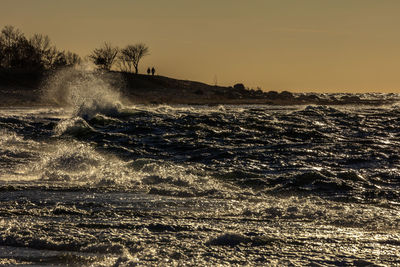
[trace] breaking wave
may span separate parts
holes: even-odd
[[[117,114],[118,112],[123,106],[120,99],[120,94],[115,86],[114,87],[104,74],[100,76],[98,72],[73,68],[69,68],[58,71],[47,80],[43,88],[43,98],[51,103],[55,103],[67,109],[72,109],[73,114],[82,118],[89,119],[100,113],[102,114],[109,115]],[[121,83],[121,81],[114,81],[113,82]]]

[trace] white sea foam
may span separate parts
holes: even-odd
[[[9,145],[11,143],[18,143],[22,140],[20,136],[17,136],[17,134],[13,132],[6,129],[0,129],[0,145],[7,144],[5,145]]]

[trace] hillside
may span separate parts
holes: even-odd
[[[214,86],[199,82],[184,80],[180,80],[162,76],[154,76],[111,71],[113,72],[97,72],[98,78],[108,81],[115,89],[120,91],[124,101],[135,104],[196,104],[201,105],[205,104],[209,105],[226,104],[261,104],[284,105],[309,104],[334,105],[347,104],[385,104],[397,101],[397,99],[363,99],[355,95],[325,96],[314,94],[295,94],[285,91],[279,93],[275,91],[264,92],[260,90],[255,90],[247,89],[241,84],[237,84],[231,87]],[[45,102],[41,99],[41,86],[48,78],[54,75],[54,72],[49,71],[45,72],[0,70],[0,106],[32,106],[53,105],[53,103]]]
[[[170,104],[240,104],[269,103],[265,93],[247,90],[242,86],[238,85],[234,87],[211,86],[204,83],[185,80],[179,80],[162,76],[136,75],[125,73],[114,73],[114,75],[121,75],[126,84],[123,90],[124,95],[128,97],[131,101],[136,103],[159,104],[163,103]]]

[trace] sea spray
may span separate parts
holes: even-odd
[[[83,67],[81,68],[67,68],[58,71],[48,78],[43,87],[43,99],[48,102],[56,104],[72,111],[73,115],[81,117],[85,119],[90,119],[99,113],[107,115],[112,115],[117,113],[122,108],[121,99],[119,91],[115,85],[123,83],[118,78],[99,71],[93,71]]]

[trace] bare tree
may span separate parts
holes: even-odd
[[[68,66],[74,66],[81,63],[81,59],[79,55],[75,53],[69,51],[68,50],[65,54],[66,61]]]
[[[120,70],[123,71],[128,72],[132,72],[133,65],[131,60],[128,54],[122,52],[126,49],[122,49],[119,54],[117,64]]]
[[[138,66],[141,59],[143,57],[149,54],[149,49],[145,44],[139,43],[140,44],[130,45],[126,46],[125,48],[121,50],[119,58],[121,65],[126,69],[124,70],[132,71],[132,67],[136,68],[135,69],[135,73],[138,74]]]
[[[1,50],[2,56],[0,56],[1,61],[0,62],[1,67],[7,68],[38,69],[43,69],[43,65],[40,56],[38,52],[25,37],[23,33],[20,30],[8,25],[3,28],[0,35]]]
[[[2,29],[1,34],[1,36],[2,42],[5,47],[10,48],[21,40],[24,36],[22,32],[18,29],[14,28],[14,26],[8,25],[7,25]]]
[[[50,47],[46,54],[44,56],[44,60],[49,68],[51,68],[55,67],[55,63],[57,60],[59,53],[59,52],[55,46],[51,46],[53,47]]]
[[[17,29],[12,26],[6,26],[1,30],[0,37],[0,67],[8,69],[24,69],[41,70],[68,66],[72,66],[80,62],[80,57],[76,54],[69,52],[59,51],[55,46],[51,44],[50,38],[46,35],[38,34],[34,34],[31,38],[27,39],[20,30]]]
[[[50,49],[51,43],[50,38],[46,35],[38,34],[34,34],[29,40],[31,45],[39,52],[42,54],[44,54]]]
[[[6,56],[5,53],[5,46],[3,42],[4,42],[1,37],[1,34],[0,36],[0,68],[4,67],[3,66],[3,62]]]
[[[14,26],[8,25],[7,25],[2,29],[0,37],[3,49],[2,54],[4,52],[2,65],[6,67],[11,67],[16,60],[14,59],[19,58],[20,54],[19,48],[23,42],[25,45],[25,38],[22,32],[18,29],[14,28]]]
[[[66,51],[59,51],[56,47],[51,45],[50,38],[46,35],[38,34],[34,34],[29,40],[30,43],[40,56],[43,66],[48,69],[69,66],[73,66],[80,63],[80,57],[76,54],[69,51],[65,52]]]
[[[46,35],[38,34],[34,34],[29,40],[30,45],[36,50],[36,52],[39,56],[41,61],[45,68],[51,68],[54,62],[53,60],[57,51],[55,47],[56,46],[51,46],[51,42],[49,37]]]
[[[105,42],[103,46],[100,48],[94,49],[93,51],[89,56],[89,57],[93,62],[96,65],[100,68],[106,70],[110,70],[116,58],[119,51],[120,50],[116,47],[110,46],[112,45],[106,42]]]

